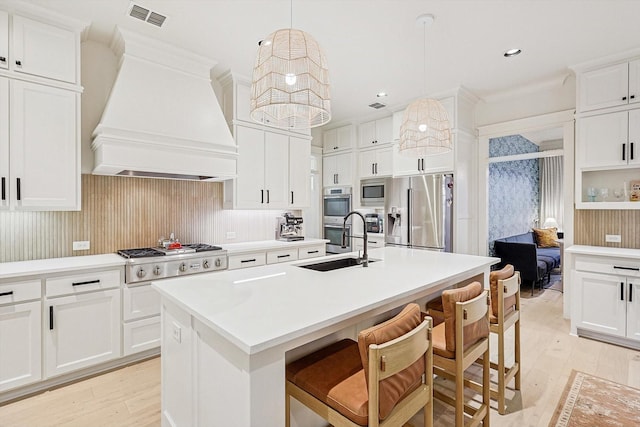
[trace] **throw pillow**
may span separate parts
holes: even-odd
[[[553,227],[544,229],[533,228],[533,230],[538,247],[545,248],[555,247],[559,247],[559,243],[555,241],[558,240],[557,232],[557,228]]]

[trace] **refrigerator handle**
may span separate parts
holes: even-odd
[[[410,247],[412,243],[411,238],[411,211],[413,202],[412,198],[413,196],[412,189],[408,187],[407,192],[407,206],[406,215],[407,237],[407,243]]]

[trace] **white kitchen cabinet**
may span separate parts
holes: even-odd
[[[446,153],[420,157],[405,156],[399,153],[399,144],[394,144],[393,149],[393,176],[409,176],[419,174],[454,172],[454,149]],[[452,135],[454,148],[455,146],[455,136]]]
[[[8,282],[0,285],[0,392],[35,382],[42,378],[41,369],[41,280],[32,280],[24,282]]]
[[[585,72],[579,74],[579,79],[578,83],[579,89],[579,111],[583,112],[600,109],[637,103],[640,99],[640,60],[635,60],[611,65]]]
[[[630,110],[592,116],[581,118],[578,123],[578,136],[579,140],[577,150],[578,168],[612,168],[630,165],[640,165],[640,155],[639,151],[640,137],[640,110]]]
[[[392,116],[363,123],[359,125],[359,139],[358,146],[361,148],[366,148],[379,145],[393,142],[393,121]]]
[[[260,252],[255,252],[232,255],[228,255],[228,268],[229,270],[259,266],[266,264],[266,251],[262,251]]]
[[[0,163],[0,167],[4,181],[3,207],[19,210],[80,210],[79,132],[77,119],[80,95],[74,92],[24,81],[13,80],[8,82],[10,91],[9,96],[0,98],[0,111],[2,122],[9,123],[9,138],[6,137],[6,130],[0,130]],[[0,92],[5,92],[7,81],[0,77]],[[10,111],[6,110],[5,104],[9,99]]]
[[[9,140],[9,126],[4,125],[0,125],[0,210],[4,210],[9,209],[10,205],[9,192],[10,177]],[[9,122],[9,80],[0,76],[0,123],[4,124]]]
[[[132,285],[125,285],[122,292],[123,342],[123,355],[128,355],[158,347],[160,346],[160,294],[152,288],[150,284],[136,286]]]
[[[352,186],[353,170],[353,153],[343,153],[341,154],[329,155],[323,157],[323,186]]]
[[[289,185],[288,202],[288,208],[293,209],[305,208],[310,206],[310,185],[311,173],[310,169],[311,149],[311,145],[308,139],[293,137],[289,137],[289,177],[288,181]]]
[[[640,348],[640,282],[640,262],[636,260],[602,256],[597,256],[577,254],[573,256],[574,260],[571,275],[573,284],[572,297],[573,310],[572,315],[572,326],[579,335]]]
[[[367,233],[367,246],[368,250],[377,248],[381,248],[385,246],[385,238],[384,234],[380,233]],[[358,235],[354,240],[354,250],[359,251],[364,250],[364,241],[362,235]]]
[[[341,151],[348,150],[353,148],[354,132],[353,124],[344,126],[325,131],[323,134],[323,154],[331,153]]]
[[[120,357],[121,324],[120,313],[120,289],[110,289],[60,297],[46,298],[45,303],[45,316],[43,324],[44,336],[45,371],[47,378],[114,359]]]
[[[248,127],[237,126],[236,139],[238,146],[238,176],[236,180],[236,208],[258,208],[267,209],[286,208],[288,200],[289,156],[289,136]]]
[[[391,176],[392,174],[392,166],[393,162],[392,157],[392,148],[390,147],[372,150],[366,150],[358,152],[360,178],[382,177]]]
[[[327,255],[326,254],[326,244],[322,243],[322,244],[312,246],[302,247],[298,249],[298,259],[305,259],[323,256]]]
[[[298,248],[292,248],[288,249],[284,249],[272,250],[267,251],[266,258],[267,256],[267,264],[273,264],[285,262],[294,261],[298,259]]]
[[[9,53],[8,55],[9,47],[9,33],[8,16],[7,12],[0,10],[0,69],[8,69]]]

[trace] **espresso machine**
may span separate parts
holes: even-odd
[[[276,217],[276,240],[285,241],[293,241],[304,240],[302,224],[303,222],[303,218],[294,216],[289,213],[285,213],[280,217]]]

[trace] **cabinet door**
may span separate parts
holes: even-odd
[[[392,154],[393,152],[391,147],[385,148],[376,150],[376,168],[375,166],[376,176],[380,177],[385,176],[391,176],[393,172],[393,165]]]
[[[9,30],[8,25],[8,16],[7,12],[0,10],[0,68],[4,69],[8,69],[8,63],[9,59],[8,54],[8,34]]]
[[[236,179],[236,204],[238,208],[251,208],[262,207],[266,201],[266,197],[264,189],[265,160],[264,145],[264,131],[252,128],[236,126],[236,142],[238,146],[238,156],[237,167],[238,175]]]
[[[235,104],[235,119],[248,122],[252,122],[250,114],[250,92],[251,90],[250,85],[242,83],[236,83]]]
[[[120,289],[107,290],[78,295],[55,298],[46,301],[45,310],[45,318],[43,323],[45,352],[45,367],[46,377],[54,376],[120,357]]]
[[[580,88],[580,111],[586,111],[627,104],[628,89],[629,83],[629,72],[628,63],[623,63],[583,73],[580,78],[579,86]]]
[[[626,298],[625,279],[618,276],[596,274],[579,272],[575,272],[576,286],[576,313],[577,317],[576,322],[578,328],[620,337],[626,337]]]
[[[16,80],[11,82],[11,92],[10,96],[12,116],[10,130],[11,198],[16,204],[16,209],[33,210],[80,210],[79,142],[77,126],[77,108],[78,94],[65,90]]]
[[[629,62],[629,88],[628,90],[629,94],[629,103],[635,103],[640,102],[640,59]]]
[[[0,193],[0,210],[8,209],[10,197],[9,192],[10,187],[9,162],[9,80],[0,76]]]
[[[324,156],[322,164],[323,172],[323,185],[324,187],[337,185],[337,175],[336,177],[337,169],[337,156]]]
[[[628,113],[629,117],[628,121],[629,125],[628,130],[628,144],[627,159],[629,164],[640,165],[640,110],[636,109],[637,110],[630,110]]]
[[[627,164],[626,146],[628,135],[628,113],[625,111],[588,117],[579,120],[578,152],[577,166],[582,168],[591,167],[613,167]]]
[[[330,153],[340,148],[337,144],[337,130],[335,129],[324,131],[323,136],[323,153]]]
[[[401,176],[414,175],[421,172],[421,160],[415,157],[401,155],[398,149],[399,145],[394,143],[393,150],[392,163],[393,176]]]
[[[371,121],[360,124],[359,129],[359,147],[365,148],[373,145],[377,142],[376,139],[376,121]]]
[[[13,29],[11,66],[14,71],[73,83],[77,81],[76,72],[77,44],[76,34],[72,31],[19,16],[13,15]]]
[[[389,143],[393,141],[393,118],[390,116],[382,119],[376,120],[376,138],[377,144]]]
[[[265,208],[285,208],[289,199],[288,194],[288,181],[289,175],[288,171],[289,159],[289,137],[285,135],[269,132],[265,132],[265,146],[264,150],[265,172],[265,189],[266,193],[265,200],[266,203]],[[309,163],[306,163],[307,168]]]
[[[41,379],[41,301],[33,302],[0,307],[0,392],[37,381]]]
[[[360,178],[367,178],[372,177],[376,175],[375,167],[377,155],[377,150],[371,150],[367,151],[363,151],[358,154],[359,158],[359,164]]]
[[[310,170],[311,148],[310,141],[301,138],[289,137],[289,198],[288,203],[290,208],[295,208],[308,207],[310,204]]]
[[[353,146],[353,125],[348,125],[337,128],[336,133],[337,145],[339,149],[351,149]]]
[[[640,278],[627,278],[626,288],[627,286],[627,326],[626,330],[627,334],[627,338],[638,340],[640,340]]]
[[[352,158],[351,154],[342,154],[337,156],[336,157],[336,163],[337,185],[343,185],[352,186]]]

